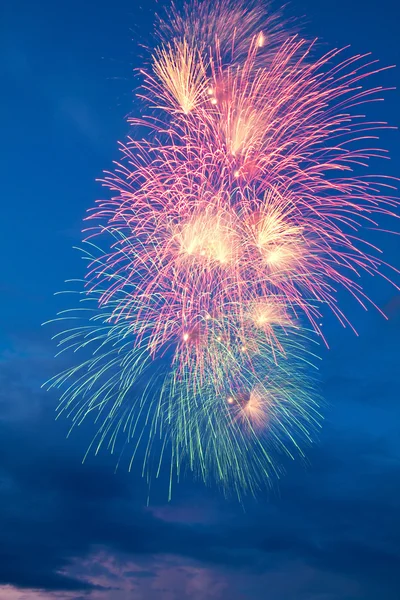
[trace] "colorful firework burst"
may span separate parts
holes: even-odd
[[[131,120],[132,125],[146,126],[149,135],[143,141],[131,137],[121,147],[122,159],[103,181],[113,194],[89,213],[86,234],[88,269],[82,301],[88,308],[78,309],[86,324],[59,334],[61,349],[93,349],[87,360],[55,377],[50,386],[65,387],[59,408],[72,416],[74,426],[94,413],[100,428],[94,442],[97,449],[106,442],[113,450],[121,433],[131,442],[133,456],[141,455],[145,475],[168,468],[171,481],[187,468],[207,482],[213,479],[239,496],[256,490],[279,471],[279,455],[301,453],[301,441],[309,442],[320,421],[312,374],[311,337],[323,338],[320,326],[324,306],[328,307],[343,325],[352,325],[337,303],[337,287],[345,288],[363,307],[370,303],[359,282],[361,272],[388,277],[378,251],[362,239],[360,228],[376,228],[379,217],[396,216],[395,181],[362,173],[370,158],[386,156],[383,150],[368,147],[385,123],[368,120],[358,113],[358,106],[380,99],[381,87],[364,87],[366,78],[382,70],[367,56],[348,57],[336,50],[314,59],[314,45],[287,31],[278,13],[267,15],[259,4],[221,0],[217,2],[195,0],[180,11],[174,6],[169,20],[159,20],[160,45],[156,49],[139,95],[149,109],[146,117]]]

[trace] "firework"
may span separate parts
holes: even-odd
[[[371,302],[360,285],[360,273],[389,277],[390,268],[358,232],[363,228],[377,229],[379,217],[394,217],[397,204],[394,180],[362,173],[370,158],[385,157],[384,151],[370,146],[370,140],[388,124],[366,120],[357,107],[380,99],[381,87],[363,87],[366,78],[382,71],[368,56],[347,57],[337,49],[314,59],[314,45],[288,31],[278,13],[265,14],[260,4],[221,0],[217,2],[195,0],[180,12],[174,5],[170,20],[159,20],[158,45],[138,96],[149,109],[144,117],[130,121],[149,130],[145,140],[130,138],[121,147],[122,159],[102,182],[112,193],[87,215],[86,243],[87,277],[81,299],[89,307],[78,313],[85,323],[58,336],[61,348],[90,353],[84,361],[53,379],[51,386],[64,388],[59,409],[72,417],[75,426],[94,413],[100,428],[93,444],[96,449],[107,443],[114,450],[121,435],[130,441],[133,456],[141,458],[147,478],[167,468],[171,481],[187,469],[207,482],[214,480],[240,497],[254,492],[279,471],[279,455],[302,455],[301,442],[309,443],[321,420],[312,375],[316,357],[309,349],[315,338],[323,339],[320,323],[326,306],[342,324],[352,326],[337,301],[337,289],[343,287],[364,307]]]

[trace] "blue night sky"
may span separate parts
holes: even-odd
[[[400,498],[399,383],[400,295],[384,281],[366,280],[366,290],[391,317],[388,322],[372,311],[365,313],[343,298],[344,306],[361,335],[357,337],[328,318],[324,327],[332,348],[322,351],[322,392],[327,401],[326,421],[318,443],[308,453],[309,466],[296,462],[287,465],[287,474],[272,493],[243,507],[188,479],[177,488],[170,504],[157,490],[147,508],[144,481],[122,468],[114,474],[115,459],[104,452],[81,465],[90,434],[84,427],[67,440],[68,423],[54,420],[56,397],[39,389],[42,382],[58,371],[49,332],[40,323],[53,317],[61,304],[53,293],[64,288],[64,279],[82,276],[84,267],[73,246],[80,243],[81,218],[103,191],[95,181],[117,156],[117,141],[127,135],[126,115],[139,113],[132,91],[137,83],[132,69],[142,65],[143,45],[149,43],[154,11],[160,5],[151,0],[68,0],[3,0],[0,33],[2,165],[2,235],[0,405],[0,598],[6,600],[180,600],[224,599],[237,600],[398,600],[400,596]],[[400,64],[398,33],[400,6],[395,0],[293,0],[288,13],[303,17],[303,30],[308,37],[320,36],[325,48],[351,45],[354,53],[370,51],[386,65]],[[393,159],[377,166],[398,177],[400,164],[399,133],[391,131],[381,136]],[[399,91],[392,91],[375,110],[380,119],[399,125]],[[388,261],[400,267],[398,237],[382,236],[379,241]],[[399,87],[399,69],[382,73],[379,84]]]

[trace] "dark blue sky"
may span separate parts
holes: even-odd
[[[52,317],[60,305],[52,293],[63,288],[65,278],[82,276],[83,266],[72,246],[79,244],[82,216],[103,192],[95,180],[117,155],[116,142],[129,132],[124,117],[138,110],[131,91],[136,85],[132,70],[142,63],[140,44],[149,43],[155,1],[51,1],[3,0],[0,27],[2,170],[2,236],[0,400],[0,598],[6,600],[131,600],[225,599],[288,600],[397,600],[400,596],[400,514],[399,369],[400,295],[378,280],[366,281],[367,290],[390,315],[388,323],[372,312],[362,313],[352,305],[346,306],[361,335],[359,339],[333,321],[326,324],[332,350],[323,352],[322,391],[327,400],[326,422],[318,445],[310,452],[307,470],[299,463],[288,465],[288,473],[270,497],[248,505],[246,511],[233,502],[226,503],[216,491],[188,481],[179,487],[170,506],[156,493],[151,508],[144,508],[144,483],[122,470],[114,475],[114,461],[106,453],[80,465],[88,441],[83,431],[66,440],[67,423],[54,420],[55,398],[39,390],[41,382],[56,371],[54,348],[40,323]],[[302,17],[307,37],[319,36],[327,47],[351,45],[354,53],[370,51],[386,65],[400,64],[398,36],[400,8],[394,0],[338,0],[328,3],[317,0],[293,0],[289,12]],[[384,133],[383,144],[391,150],[392,162],[379,167],[398,177],[400,168],[399,133]],[[375,108],[380,118],[399,126],[399,91],[388,93],[386,103]],[[379,239],[389,261],[399,266],[398,237]],[[381,75],[381,85],[399,85],[399,69]]]

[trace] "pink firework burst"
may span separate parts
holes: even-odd
[[[390,280],[394,271],[363,232],[380,228],[380,219],[395,218],[398,204],[395,179],[370,174],[370,160],[388,157],[385,151],[376,147],[380,131],[390,126],[364,116],[367,106],[381,99],[383,88],[368,83],[384,69],[367,55],[349,56],[346,48],[317,56],[317,46],[288,31],[278,13],[266,13],[258,2],[195,0],[180,11],[173,6],[170,19],[159,21],[159,41],[138,96],[147,108],[145,117],[129,119],[136,131],[147,131],[144,140],[132,135],[121,147],[121,159],[102,182],[111,192],[111,198],[100,201],[87,217],[86,241],[91,249],[85,292],[99,311],[91,318],[101,326],[65,338],[74,348],[97,342],[98,348],[84,365],[87,370],[62,396],[68,409],[83,395],[84,408],[77,409],[77,422],[97,408],[103,417],[99,446],[110,435],[112,449],[120,430],[137,439],[134,454],[149,427],[144,463],[149,461],[154,437],[162,440],[160,466],[168,443],[171,447],[171,470],[179,473],[184,460],[206,481],[210,469],[220,482],[230,480],[238,494],[243,487],[254,492],[256,481],[269,473],[265,463],[275,470],[269,447],[292,456],[291,445],[299,450],[296,435],[310,441],[319,416],[302,368],[313,360],[304,348],[305,324],[322,339],[321,320],[326,306],[344,326],[352,326],[337,298],[342,287],[365,308],[374,302],[363,291],[361,274],[378,275]],[[137,405],[124,407],[132,387],[152,363],[168,365],[158,396],[149,393],[150,382]],[[76,375],[79,366],[56,379],[59,386]],[[137,434],[143,413],[145,422],[142,433]]]

